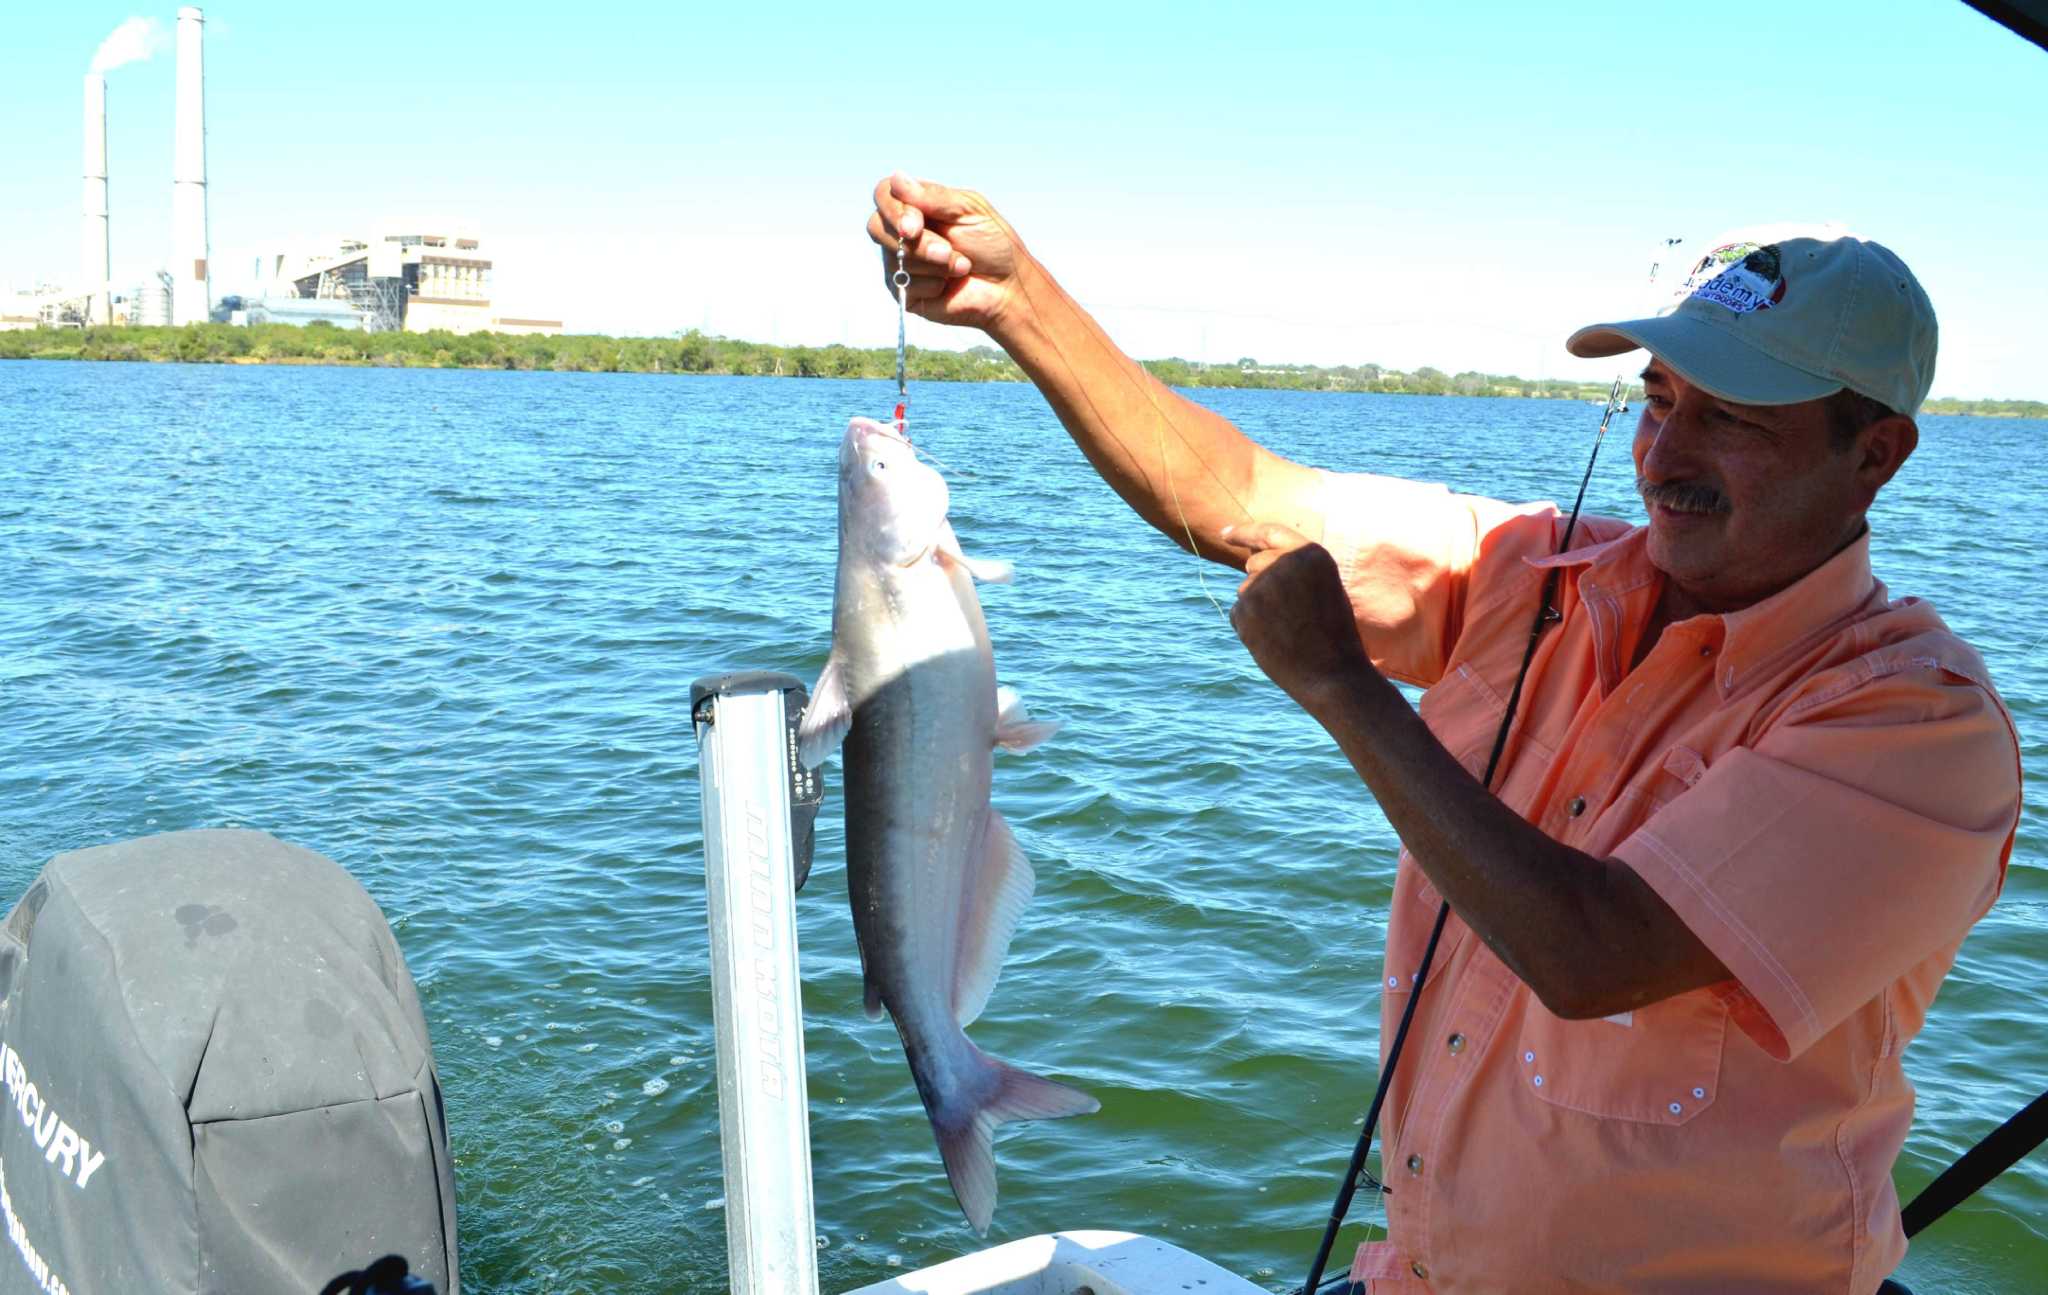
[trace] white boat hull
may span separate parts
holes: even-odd
[[[1180,1295],[1195,1289],[1206,1295],[1267,1295],[1265,1289],[1172,1244],[1136,1234],[1112,1231],[1066,1231],[1021,1239],[852,1291],[846,1295],[1084,1295]]]

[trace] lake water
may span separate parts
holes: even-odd
[[[0,364],[0,895],[10,904],[54,852],[160,831],[231,824],[261,827],[339,860],[385,908],[424,995],[457,1157],[463,1277],[471,1292],[723,1290],[724,1240],[690,681],[718,670],[766,667],[814,679],[829,646],[836,442],[850,413],[885,414],[892,384],[613,375],[30,363]],[[1116,1227],[1167,1237],[1278,1290],[1301,1279],[1374,1082],[1379,960],[1396,842],[1331,743],[1256,672],[1207,595],[1229,604],[1228,572],[1206,578],[1095,479],[1032,389],[929,384],[912,392],[918,440],[954,468],[954,522],[968,552],[1014,560],[1018,583],[982,591],[1001,676],[1064,730],[1034,754],[999,758],[994,797],[1037,866],[1038,890],[976,1038],[989,1051],[1082,1085],[1102,1099],[1100,1115],[1004,1131],[994,1241],[1065,1227]],[[2036,524],[2048,487],[2048,423],[1928,418],[1919,452],[1873,516],[1876,569],[1896,593],[1927,595],[1983,653],[2021,725],[2032,792],[2004,898],[1971,937],[1907,1063],[1921,1108],[1897,1176],[1908,1195],[2048,1083],[2048,1022],[2039,1010],[2048,831],[2038,789],[2048,781],[2048,608]],[[971,1249],[891,1027],[863,1018],[836,799],[821,817],[817,869],[799,904],[824,1286],[837,1291]],[[1569,499],[1598,417],[1584,404],[1209,391],[1199,396],[1284,453],[1334,467],[1391,471],[1498,496]],[[2048,1156],[2038,1155],[1916,1242],[1905,1276],[1931,1291],[2048,1290]],[[1623,436],[1609,443],[1589,507],[1636,517]]]

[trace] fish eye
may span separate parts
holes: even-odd
[[[885,469],[887,465],[885,460],[877,459],[871,462],[871,470],[879,472]]]

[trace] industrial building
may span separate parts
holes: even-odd
[[[202,10],[187,5],[177,14],[171,265],[138,286],[112,284],[107,137],[108,89],[99,58],[84,79],[83,188],[80,271],[76,282],[0,296],[0,329],[121,323],[160,325],[215,321],[308,323],[317,320],[365,330],[561,333],[562,321],[494,316],[491,283],[493,264],[474,237],[434,233],[389,233],[370,240],[350,239],[305,253],[267,255],[256,266],[256,291],[244,300],[217,301],[210,259],[205,135],[204,22]]]
[[[77,281],[10,294],[0,304],[0,328],[71,326],[117,323],[156,324],[203,322],[212,318],[214,302],[208,263],[202,10],[187,5],[177,14],[173,186],[173,235],[170,267],[139,286],[111,283],[111,241],[107,136],[108,87],[97,64],[83,78],[83,178],[80,269]]]
[[[303,309],[292,302],[346,304],[366,330],[423,332],[441,329],[460,334],[484,331],[561,333],[561,321],[501,317],[492,312],[492,260],[483,254],[478,238],[459,234],[398,232],[384,234],[373,240],[347,239],[333,247],[306,254],[275,253],[261,258],[257,267],[258,293],[246,306],[252,323],[260,310],[282,322]]]
[[[100,283],[98,293],[81,292],[76,286],[44,284],[28,289],[0,294],[0,331],[49,327],[78,327],[97,323],[156,325],[169,325],[171,318],[169,273],[160,271],[151,283],[117,289],[110,283]]]
[[[171,278],[171,322],[176,325],[210,321],[214,301],[208,263],[209,251],[204,111],[203,20],[201,9],[187,6],[178,12],[175,97],[176,121],[173,185],[173,238]]]

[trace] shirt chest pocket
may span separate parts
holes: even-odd
[[[1601,811],[1589,830],[1578,838],[1565,837],[1576,847],[1603,857],[1705,776],[1708,767],[1704,758],[1694,749],[1679,744],[1666,751],[1662,760],[1621,790],[1611,805]],[[1554,835],[1563,835],[1569,821],[1554,808],[1549,826]]]
[[[1653,810],[1661,807],[1698,783],[1707,771],[1707,763],[1700,753],[1685,745],[1675,745],[1667,751],[1660,768],[1645,790]]]
[[[1729,1013],[1712,990],[1695,990],[1628,1013],[1595,1020],[1567,1021],[1550,1014],[1532,995],[1527,998],[1515,1059],[1520,1087],[1534,1100],[1599,1118],[1674,1126],[1689,1122],[1717,1099]]]

